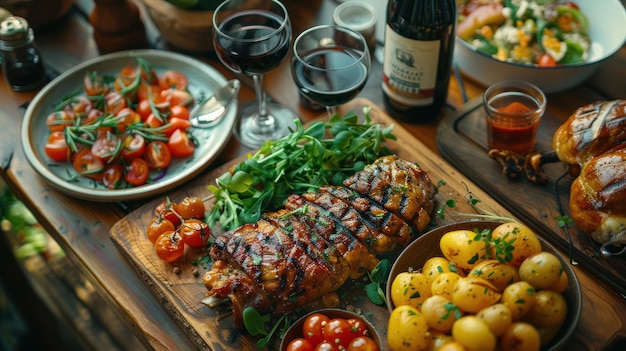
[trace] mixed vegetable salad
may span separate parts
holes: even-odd
[[[543,67],[581,63],[587,60],[591,43],[588,33],[589,22],[576,3],[568,1],[564,2],[557,0],[459,0],[459,22],[457,28],[457,36],[479,50],[486,53],[501,61],[537,65]]]

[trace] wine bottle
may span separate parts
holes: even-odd
[[[387,110],[393,117],[411,122],[426,122],[434,119],[446,101],[451,71],[457,18],[457,4],[455,0],[389,0],[387,8],[382,86],[384,103]]]

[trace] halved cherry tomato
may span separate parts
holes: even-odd
[[[189,110],[186,106],[180,105],[172,105],[170,111],[170,118],[179,118],[187,120],[189,119]]]
[[[289,342],[289,343],[286,349],[286,351],[313,351],[315,350],[315,346],[307,340],[303,338],[297,338]]]
[[[94,108],[89,111],[86,116],[82,116],[80,120],[80,125],[86,125],[94,123],[97,120],[104,114],[101,110]]]
[[[102,181],[105,186],[110,189],[119,189],[123,186],[124,174],[124,167],[119,164],[113,164],[115,165],[110,165],[105,168]]]
[[[46,119],[46,124],[51,132],[57,131],[63,131],[66,126],[71,126],[74,122],[74,118],[69,112],[65,111],[58,111],[49,114]]]
[[[193,155],[195,149],[195,145],[189,137],[186,131],[178,129],[171,133],[173,134],[169,137],[168,146],[172,155],[176,157],[185,157]]]
[[[167,219],[160,216],[157,216],[152,218],[146,230],[146,234],[149,240],[153,243],[155,243],[157,238],[162,234],[168,231],[175,231],[175,227],[173,223]]]
[[[149,128],[156,128],[160,127],[164,125],[162,118],[155,115],[156,114],[151,113],[150,114],[146,119],[144,122],[145,126]]]
[[[112,91],[107,94],[105,98],[107,102],[107,111],[116,116],[123,108],[127,107],[126,100],[120,93],[116,91]]]
[[[74,96],[71,100],[68,106],[67,105],[68,112],[75,114],[73,115],[88,113],[92,108],[91,100],[84,96]]]
[[[538,62],[538,66],[543,67],[552,67],[557,66],[557,62],[551,56],[547,54],[542,54],[539,59]]]
[[[83,176],[91,178],[99,181],[103,179],[104,164],[102,160],[91,153],[91,149],[87,148],[80,151],[74,156],[73,165],[73,169],[78,173]]]
[[[172,155],[168,146],[164,142],[160,141],[152,141],[146,146],[146,150],[143,158],[147,161],[148,165],[151,169],[160,169],[168,167],[171,161]]]
[[[133,158],[127,168],[125,176],[125,180],[130,184],[134,186],[138,186],[142,185],[146,183],[149,175],[149,168],[148,164],[144,159],[140,158]]]
[[[191,124],[189,120],[176,117],[171,117],[168,121],[168,122],[165,126],[162,132],[167,136],[171,136],[176,130],[180,130],[185,131],[190,128],[191,128]]]
[[[178,259],[183,255],[184,251],[184,244],[181,239],[180,235],[175,231],[166,231],[157,238],[155,242],[155,250],[158,257],[167,262],[172,262]]]
[[[174,88],[180,90],[186,90],[188,86],[188,80],[187,76],[182,73],[178,71],[172,70],[167,70],[160,74],[159,81],[159,86],[163,89]]]
[[[170,106],[180,105],[184,106],[188,106],[193,104],[194,100],[193,96],[187,91],[175,89],[169,88],[171,89],[166,89],[161,91],[161,97],[162,101],[166,101],[170,103]]]
[[[118,154],[121,149],[121,141],[118,135],[114,133],[106,132],[99,133],[99,136],[91,147],[91,151],[93,155],[99,158],[104,162],[106,162],[113,158]]]
[[[323,331],[324,327],[330,320],[330,318],[324,314],[320,313],[313,313],[306,318],[303,325],[303,336],[314,345],[321,343],[324,339]]]
[[[160,91],[163,90],[157,85],[152,85],[145,83],[141,83],[138,88],[137,93],[136,99],[139,101],[148,100],[148,99],[156,97],[160,95]]]
[[[188,196],[181,201],[177,204],[177,210],[181,217],[186,218],[193,218],[200,219],[204,218],[205,214],[205,206],[203,200],[199,197],[192,196]]]
[[[128,160],[134,158],[141,157],[144,155],[146,148],[146,143],[145,139],[142,135],[138,134],[132,134],[126,136],[123,142],[121,153],[121,157]]]
[[[141,122],[142,120],[141,116],[136,112],[132,108],[126,107],[119,111],[116,115],[118,119],[117,128],[121,133],[125,132],[127,126],[131,126],[132,125]]]
[[[144,100],[140,100],[137,104],[136,111],[141,117],[144,122],[152,112],[151,105],[150,107],[150,102],[146,99]]]
[[[183,241],[187,245],[193,247],[201,247],[206,246],[209,240],[211,233],[210,228],[207,223],[197,219],[185,219],[180,226],[179,231]]]
[[[65,140],[64,132],[60,131],[53,131],[49,136],[46,144],[44,150],[47,156],[53,160],[57,162],[67,162],[70,157],[70,150]]]
[[[103,83],[102,76],[95,72],[85,72],[83,79],[83,86],[85,93],[89,96],[96,96],[105,94],[107,88],[105,84]]]

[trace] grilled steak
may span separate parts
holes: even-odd
[[[233,304],[234,326],[243,327],[242,312],[249,305],[260,312],[286,313],[339,288],[347,279],[357,277],[374,268],[379,261],[376,255],[387,252],[398,246],[406,246],[414,235],[427,227],[434,206],[433,199],[436,191],[427,174],[415,164],[390,156],[380,159],[344,182],[345,187],[323,186],[316,192],[292,195],[287,198],[284,208],[277,211],[263,214],[258,222],[244,225],[217,238],[210,251],[215,266],[203,277],[209,296],[229,297]]]

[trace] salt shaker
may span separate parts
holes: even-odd
[[[34,34],[28,23],[24,18],[17,16],[10,16],[0,21],[0,52],[2,56],[2,63],[3,73],[6,79],[14,91],[27,91],[36,89],[43,85],[47,80],[46,70],[41,56],[34,44]]]

